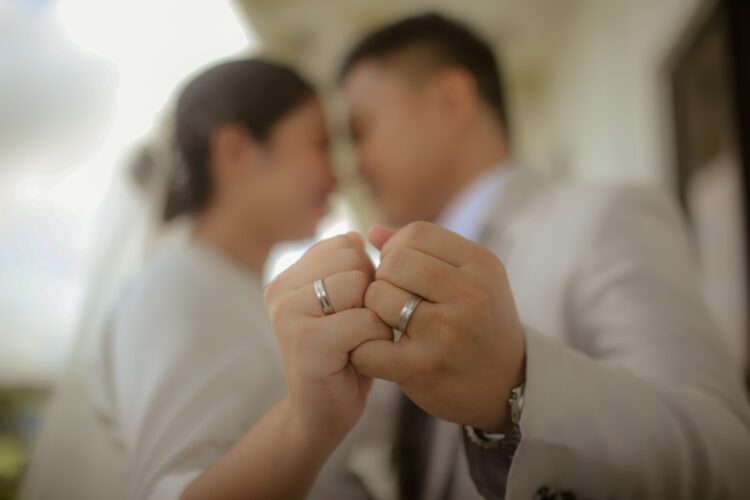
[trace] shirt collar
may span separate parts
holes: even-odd
[[[498,163],[477,176],[461,189],[453,198],[437,219],[438,224],[474,242],[478,242],[492,210],[506,183],[512,172],[512,166],[508,163]]]

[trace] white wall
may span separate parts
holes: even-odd
[[[641,183],[659,185],[675,191],[671,104],[666,61],[699,10],[710,4],[700,0],[626,0],[570,0],[568,14],[536,33],[535,48],[505,47],[512,109],[515,126],[515,155],[530,167],[550,175],[590,181]],[[706,295],[724,341],[738,367],[746,366],[747,343],[746,290],[741,222],[729,216],[740,213],[736,182],[726,181],[737,173],[722,176],[720,181],[712,182],[699,207],[694,207],[695,222],[700,230],[696,237],[701,260]],[[711,173],[715,178],[724,170]]]
[[[513,60],[514,47],[510,47],[508,75],[512,101],[515,106],[517,154],[535,168],[552,173],[590,179],[660,183],[669,183],[671,174],[670,135],[664,124],[669,112],[662,71],[666,59],[701,0],[662,0],[658,2],[643,0],[582,0],[568,3],[570,7],[565,17],[550,20],[551,25],[536,35],[545,38],[535,60]]]

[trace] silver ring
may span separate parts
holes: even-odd
[[[420,303],[422,302],[423,298],[417,295],[413,295],[407,302],[402,309],[399,318],[397,330],[399,332],[402,334],[406,334],[406,329],[412,315]],[[401,338],[398,335],[398,340],[395,336],[393,341],[397,341]]]
[[[330,315],[335,313],[333,306],[322,279],[318,279],[313,284],[315,292],[324,314],[326,315]]]

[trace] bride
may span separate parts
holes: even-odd
[[[310,237],[327,207],[327,198],[336,185],[328,159],[328,138],[321,104],[312,87],[289,68],[263,59],[248,59],[217,65],[197,77],[182,90],[176,112],[176,139],[187,173],[194,227],[188,245],[163,249],[140,272],[118,306],[113,325],[102,352],[97,384],[107,397],[98,410],[123,451],[129,481],[136,498],[301,498],[307,494],[324,463],[359,419],[372,381],[356,373],[348,361],[348,352],[367,339],[392,339],[392,331],[361,303],[374,271],[359,236],[352,233],[321,242],[265,290],[265,300],[274,322],[272,326],[265,309],[261,274],[272,247],[282,241]],[[323,276],[337,315],[324,316],[312,285]]]

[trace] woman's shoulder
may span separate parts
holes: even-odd
[[[188,245],[181,245],[160,250],[144,263],[140,270],[132,276],[125,290],[123,303],[142,301],[148,303],[155,300],[160,301],[169,298],[178,300],[187,299],[199,292],[201,287],[194,286],[204,279],[200,277],[202,264],[194,256]]]
[[[226,299],[236,292],[237,282],[222,272],[205,252],[188,243],[163,249],[157,252],[133,277],[126,287],[117,308],[117,317],[128,318],[136,317],[143,321],[153,321],[157,318],[164,318],[169,321],[194,321],[204,317],[212,317],[231,306]],[[243,295],[251,308],[258,300],[243,290]]]
[[[273,338],[262,300],[262,291],[259,286],[256,294],[254,285],[236,277],[231,269],[225,269],[202,249],[187,246],[160,252],[151,259],[134,278],[121,298],[115,313],[114,332],[117,342],[151,349],[161,345],[202,346],[219,341],[237,346],[250,346]]]

